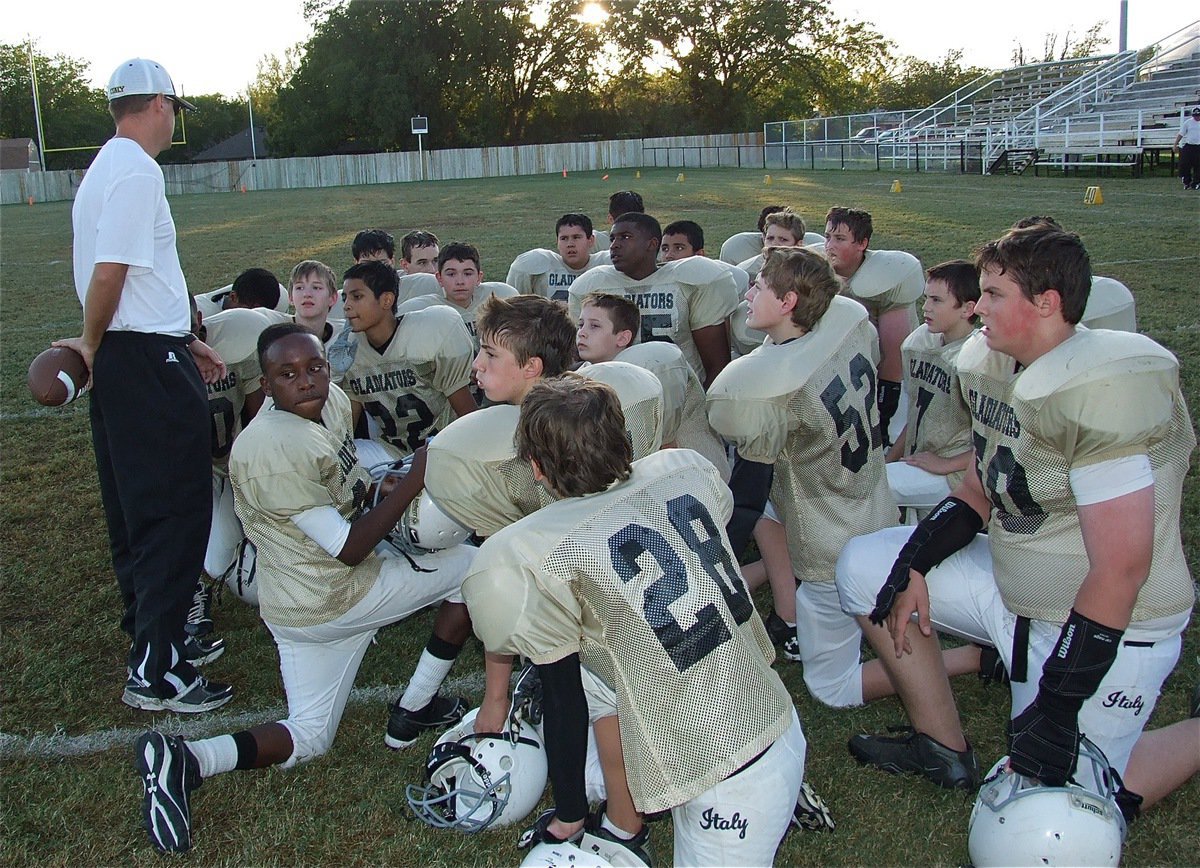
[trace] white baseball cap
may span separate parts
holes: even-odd
[[[172,79],[163,67],[155,61],[139,58],[135,58],[122,63],[111,75],[106,88],[106,94],[108,101],[131,95],[149,95],[164,94],[180,107],[191,111],[196,110],[196,106],[176,95]]]

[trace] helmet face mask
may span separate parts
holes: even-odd
[[[1086,738],[1081,740],[1078,776],[1084,783],[1073,780],[1063,787],[1049,787],[1006,768],[1009,758],[1005,755],[991,770],[982,785],[971,814],[968,845],[971,862],[977,868],[996,865],[1118,865],[1127,827],[1115,797],[1121,781],[1099,748]]]
[[[536,806],[545,788],[547,777],[547,760],[542,740],[529,724],[514,719],[505,733],[474,733],[474,720],[478,713],[476,709],[467,714],[459,724],[442,735],[430,753],[426,766],[425,784],[406,786],[406,797],[410,807],[419,820],[438,828],[452,828],[472,835],[492,826],[510,825],[525,818]]]

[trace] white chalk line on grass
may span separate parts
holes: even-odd
[[[1101,261],[1094,262],[1093,265],[1101,267],[1110,265],[1125,264],[1140,264],[1170,262],[1187,261],[1195,261],[1200,262],[1200,257],[1196,256],[1181,256],[1179,257],[1173,257],[1142,259],[1128,259]]]
[[[232,714],[218,711],[193,716],[175,714],[146,716],[146,725],[135,727],[118,727],[86,734],[71,736],[60,731],[26,737],[0,732],[0,758],[32,758],[49,759],[88,756],[116,748],[130,748],[138,735],[150,729],[194,739],[218,735],[286,718],[288,709],[281,705]],[[355,688],[350,695],[347,705],[386,705],[402,692],[403,686],[378,685],[371,687]],[[452,692],[460,692],[472,697],[482,696],[484,684],[483,672],[446,680],[443,687]]]
[[[37,407],[17,412],[0,412],[0,421],[20,421],[57,416],[70,416],[80,414],[86,415],[88,411],[88,403],[83,403],[70,407]]]

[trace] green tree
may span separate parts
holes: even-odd
[[[758,0],[610,0],[609,36],[625,55],[624,73],[658,64],[679,82],[694,110],[692,127],[697,133],[747,129],[783,113],[844,110],[862,95],[862,81],[880,76],[890,56],[887,40],[866,24],[842,22],[822,2],[762,2]]]
[[[279,95],[288,85],[298,69],[302,55],[302,46],[298,44],[285,49],[281,55],[265,55],[258,61],[256,78],[247,90],[253,105],[254,119],[256,127],[267,129],[268,135],[281,123],[281,112],[279,104]]]
[[[590,87],[589,68],[601,45],[601,33],[578,20],[578,0],[510,0],[504,4],[479,0],[439,0],[414,5],[374,0],[353,0],[340,4],[314,0],[306,8],[316,30],[278,99],[278,119],[272,127],[272,146],[275,153],[312,154],[343,150],[394,150],[414,147],[408,118],[419,113],[430,117],[430,144],[437,148],[546,140],[548,130],[530,126],[534,117],[542,118],[556,93],[584,91]]]
[[[880,82],[874,91],[870,103],[882,109],[916,109],[931,105],[950,93],[984,75],[990,71],[980,67],[962,67],[963,51],[951,50],[939,61],[927,61],[912,57],[905,58],[897,75]]]
[[[39,106],[42,118],[45,144],[48,149],[100,146],[112,135],[112,125],[103,91],[89,87],[88,63],[65,55],[46,56],[35,49],[33,53],[38,83]],[[0,44],[0,138],[38,138],[33,104],[28,46],[24,44]],[[48,169],[78,168],[88,165],[94,155],[94,149],[47,154],[45,163]]]

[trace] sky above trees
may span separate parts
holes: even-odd
[[[32,36],[46,55],[65,54],[89,64],[92,85],[100,87],[113,67],[130,56],[149,56],[164,62],[188,94],[221,93],[229,97],[243,93],[256,76],[259,61],[264,55],[281,56],[287,48],[308,39],[313,28],[303,15],[303,0],[209,0],[201,7],[164,5],[156,0],[121,0],[121,16],[113,16],[111,7],[89,0],[57,0],[49,14],[45,5],[34,3],[9,4],[0,25],[0,42],[16,44]],[[1008,0],[1002,12],[983,23],[978,11],[965,18],[962,0],[922,0],[918,3],[899,3],[894,0],[844,0],[836,6],[840,18],[868,23],[896,44],[897,54],[937,62],[950,50],[961,49],[966,64],[991,68],[1006,65],[1018,42],[1028,50],[1040,50],[1045,33],[1080,35],[1095,22],[1105,20],[1104,34],[1116,48],[1120,0],[1062,0],[1048,5],[1040,0]],[[1137,49],[1164,37],[1198,17],[1187,3],[1162,3],[1155,0],[1129,0],[1130,46]]]

